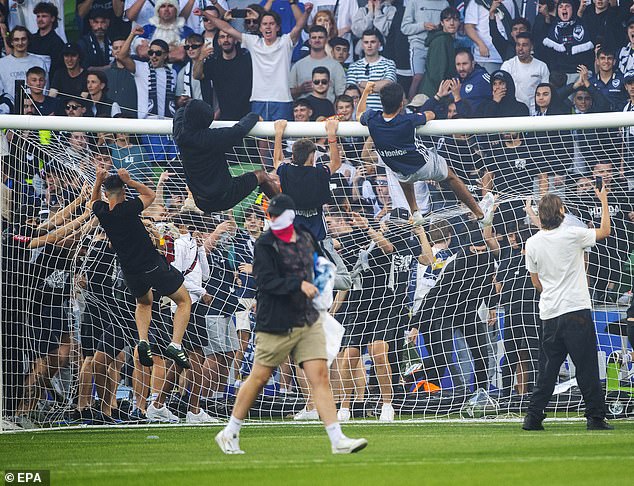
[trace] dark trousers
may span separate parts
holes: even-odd
[[[540,420],[553,392],[560,367],[569,353],[576,367],[576,378],[584,399],[586,407],[585,417],[590,418],[603,419],[605,415],[605,408],[604,395],[599,377],[599,373],[595,329],[590,310],[581,310],[564,314],[555,318],[543,321],[537,383],[534,389],[528,409],[528,414]]]

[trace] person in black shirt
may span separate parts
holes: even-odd
[[[74,100],[87,94],[86,82],[87,78],[87,73],[82,67],[80,63],[81,57],[79,46],[74,43],[67,43],[61,51],[63,59],[64,66],[57,70],[51,81],[51,88],[48,95],[56,98],[59,94],[63,103],[70,100]]]
[[[316,66],[312,72],[312,93],[306,97],[306,99],[312,107],[312,112],[311,121],[315,121],[322,117],[332,117],[335,113],[332,102],[328,98],[328,91],[331,83],[329,70],[323,66]]]
[[[82,54],[82,59],[81,63],[84,68],[94,68],[103,69],[111,63],[112,56],[111,41],[107,35],[107,31],[110,25],[110,20],[105,9],[95,9],[90,11],[88,18],[90,28],[90,32],[80,38],[78,43]]]
[[[243,139],[258,121],[258,115],[251,112],[232,127],[211,129],[209,127],[214,118],[213,108],[203,101],[194,99],[176,112],[173,124],[173,136],[180,150],[182,163],[188,186],[199,209],[206,212],[222,211],[230,209],[244,199],[259,186],[267,196],[272,197],[279,192],[276,177],[271,176],[263,170],[248,172],[236,177],[231,176],[225,154],[228,150],[237,145],[241,145]]]
[[[57,70],[63,67],[63,63],[61,53],[64,46],[64,42],[60,37],[55,30],[58,25],[58,20],[59,14],[58,9],[52,2],[40,2],[34,7],[33,12],[37,19],[38,31],[29,38],[29,52],[50,58],[49,78],[52,78]]]
[[[295,141],[292,146],[292,158],[291,163],[283,163],[282,142],[282,136],[287,124],[287,120],[276,120],[275,125],[274,166],[280,179],[281,192],[290,196],[294,200],[296,207],[296,225],[310,231],[314,238],[318,241],[322,241],[326,236],[326,229],[323,214],[323,205],[331,202],[330,183],[330,177],[342,166],[336,134],[338,120],[327,120],[326,125],[327,136],[330,152],[330,163],[315,165],[315,145],[310,139],[303,139]]]
[[[100,168],[97,173],[91,196],[92,210],[106,233],[119,259],[127,286],[136,300],[136,323],[139,334],[138,352],[141,363],[146,366],[152,366],[152,355],[148,339],[148,332],[151,319],[153,298],[152,287],[178,304],[175,314],[172,341],[165,350],[165,355],[184,368],[191,367],[182,346],[182,340],[190,317],[191,299],[183,284],[184,279],[180,272],[167,263],[164,257],[156,250],[148,233],[139,216],[142,211],[151,205],[155,198],[155,193],[143,184],[132,180],[125,169],[119,169],[117,175],[107,176],[108,172]],[[139,196],[131,200],[125,200],[125,186],[138,192]],[[101,191],[102,183],[108,202],[101,201]]]
[[[239,43],[228,33],[221,31],[217,35],[217,39],[220,49],[220,54],[216,53],[212,56],[208,53],[213,52],[213,47],[207,45],[202,48],[198,59],[193,65],[192,74],[195,79],[213,83],[213,88],[217,97],[220,110],[220,120],[240,120],[250,112],[250,99],[252,88],[252,70],[251,57],[248,51],[240,47]],[[202,83],[204,89],[208,84]]]
[[[33,114],[45,116],[53,114],[57,111],[59,111],[59,101],[49,96],[44,95],[44,89],[46,85],[46,74],[45,70],[38,66],[34,66],[29,69],[26,74],[26,83],[30,90],[30,96],[33,106]]]

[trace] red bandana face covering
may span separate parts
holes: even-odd
[[[272,232],[275,236],[281,240],[286,243],[290,242],[293,235],[294,229],[293,223],[295,216],[295,212],[292,210],[285,210],[273,221],[271,221],[270,226]]]

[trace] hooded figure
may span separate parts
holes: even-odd
[[[515,96],[515,84],[513,78],[508,72],[501,70],[497,70],[492,73],[491,78],[491,83],[493,91],[493,99],[487,101],[482,104],[480,108],[482,117],[506,117],[529,116],[529,109],[525,104],[518,101]],[[501,100],[496,101],[496,84],[498,85],[504,82],[506,91]]]
[[[551,66],[556,66],[559,71],[567,73],[576,73],[578,65],[584,64],[589,70],[594,70],[594,45],[590,38],[590,32],[576,14],[576,8],[571,0],[561,0],[557,7],[557,22],[553,24],[548,35],[543,42],[549,57],[547,64]]]
[[[191,28],[185,25],[185,19],[178,15],[180,8],[178,0],[160,0],[155,3],[155,15],[149,19],[148,24],[143,27],[145,32],[143,36],[151,41],[158,39],[165,41],[170,46],[180,45],[182,40],[194,32]],[[176,16],[173,22],[168,23],[161,20],[159,13],[160,8],[166,4],[172,5],[176,10]]]
[[[214,112],[212,107],[204,101],[194,99],[177,111],[173,123],[173,137],[179,148],[186,180],[198,208],[205,212],[222,211],[232,208],[250,194],[259,185],[270,198],[278,192],[276,181],[263,170],[245,173],[237,177],[231,176],[225,154],[235,146],[241,146],[243,139],[260,119],[256,113],[249,113],[233,126],[224,128],[208,128],[214,119]]]

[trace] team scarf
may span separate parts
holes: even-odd
[[[175,115],[175,86],[173,72],[168,66],[164,67],[166,74],[166,85],[164,107],[164,113],[158,114],[158,105],[157,80],[156,69],[154,68],[148,63],[150,72],[149,81],[148,106],[148,113],[171,118]]]
[[[295,218],[295,210],[286,209],[275,220],[270,221],[270,227],[273,234],[279,239],[286,243],[290,242],[294,232],[294,227],[293,222]]]

